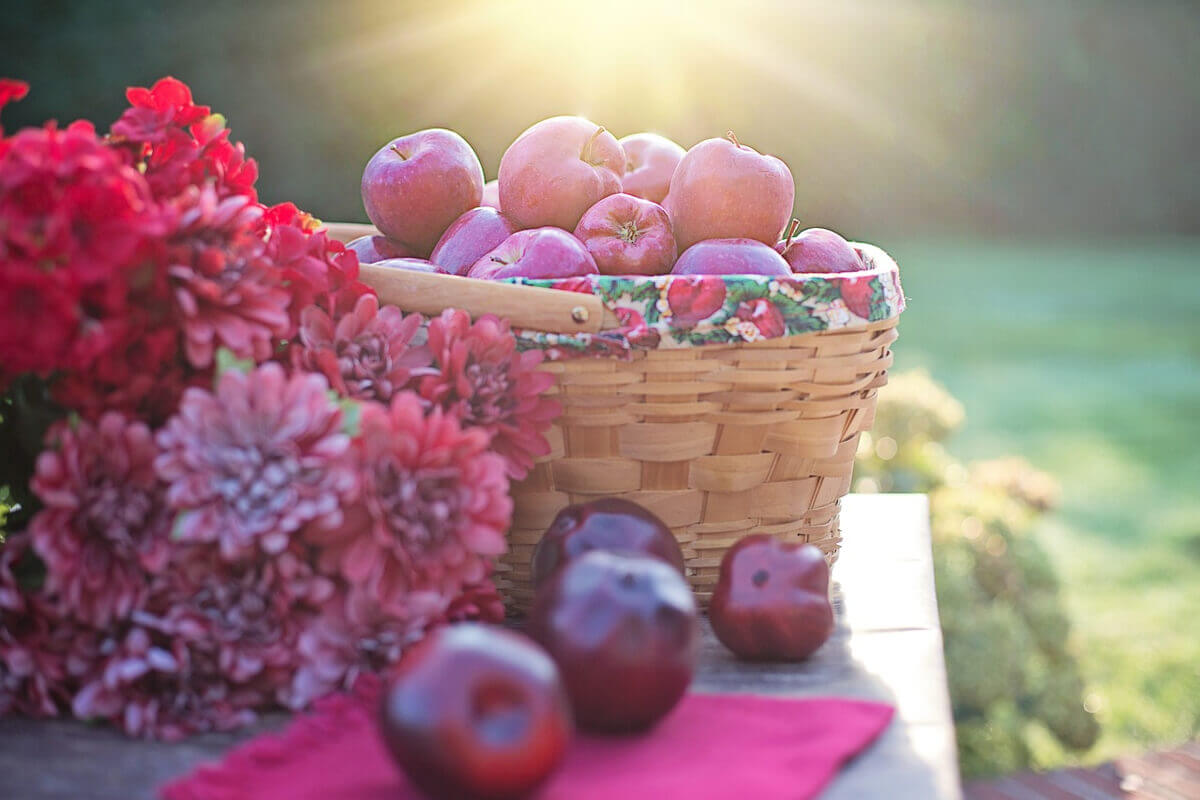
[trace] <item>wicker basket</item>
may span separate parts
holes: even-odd
[[[724,551],[746,534],[763,533],[819,546],[832,564],[840,542],[838,519],[840,499],[849,490],[858,436],[872,425],[878,388],[886,383],[898,317],[766,340],[670,349],[635,349],[624,357],[583,357],[542,364],[557,379],[552,391],[564,409],[548,435],[553,449],[513,491],[515,505],[509,552],[501,559],[496,582],[513,608],[525,610],[532,599],[529,563],[535,545],[560,508],[599,496],[621,496],[654,511],[671,527],[682,547],[689,579],[702,605],[707,605]],[[385,301],[428,314],[453,306],[476,314],[490,311],[510,318],[514,327],[562,333],[604,330],[617,324],[612,312],[591,295],[366,267],[362,273]],[[370,230],[365,227],[335,225],[330,233],[343,240]],[[895,271],[895,263],[876,248],[869,248],[876,269]]]

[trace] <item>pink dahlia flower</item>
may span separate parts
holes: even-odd
[[[427,348],[410,346],[423,318],[417,314],[403,315],[398,308],[387,306],[380,309],[375,295],[364,295],[358,299],[352,312],[344,316],[336,323],[316,305],[303,310],[299,334],[300,344],[292,350],[293,361],[298,367],[325,375],[331,386],[343,396],[386,403],[416,375],[429,374],[430,355]]]
[[[302,374],[289,378],[279,364],[268,363],[246,374],[232,369],[221,375],[215,393],[199,389],[186,390],[178,412],[157,435],[162,452],[155,463],[159,476],[169,484],[167,499],[171,508],[180,512],[173,535],[185,542],[219,542],[222,557],[230,561],[247,556],[255,547],[273,555],[285,551],[292,533],[311,522],[334,526],[341,522],[341,505],[356,489],[356,473],[349,455],[350,439],[342,430],[343,418],[339,407],[329,398],[327,382],[320,375]]]
[[[62,613],[100,628],[127,617],[145,598],[149,573],[161,572],[168,558],[170,521],[162,485],[155,475],[154,462],[158,452],[150,428],[111,411],[94,424],[84,421],[73,425],[59,423],[47,435],[47,448],[39,456],[30,486],[45,506],[32,519],[29,528],[33,546],[46,565],[45,593],[54,597]]]
[[[420,393],[427,401],[460,417],[465,426],[481,428],[491,436],[491,448],[505,458],[507,475],[514,479],[523,478],[532,467],[534,458],[549,453],[551,447],[543,434],[560,411],[559,403],[541,395],[553,382],[552,376],[537,369],[543,358],[539,351],[518,352],[507,322],[490,315],[482,316],[473,325],[465,312],[451,309],[429,323],[428,342],[438,373],[420,379]]]
[[[371,403],[363,406],[361,436],[356,440],[361,482],[360,500],[347,511],[346,523],[338,529],[313,530],[308,539],[322,548],[319,564],[327,574],[341,574],[354,589],[392,612],[408,617],[407,609],[422,592],[431,592],[447,601],[465,586],[486,576],[487,558],[503,552],[512,506],[502,458],[488,451],[487,434],[477,429],[463,429],[454,415],[435,409],[426,417],[420,399],[408,391],[393,398],[390,408]]]

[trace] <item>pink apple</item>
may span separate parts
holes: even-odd
[[[681,160],[671,180],[669,211],[678,245],[683,250],[704,239],[749,238],[774,246],[793,211],[794,185],[789,168],[778,158],[762,154],[740,143],[730,134],[728,138],[705,140],[692,147]]]
[[[676,275],[768,275],[787,276],[792,274],[787,262],[772,248],[756,240],[743,238],[703,240],[688,248],[678,259],[672,271]]]
[[[821,228],[811,228],[794,235],[791,229],[789,235],[776,244],[775,248],[789,264],[794,273],[828,273],[857,272],[866,268],[858,251],[836,232]],[[793,228],[798,226],[799,222],[793,221]]]
[[[517,230],[516,226],[495,208],[480,206],[465,213],[454,222],[441,237],[430,256],[430,260],[452,274],[463,275],[483,256],[498,246]]]
[[[373,266],[407,270],[420,272],[440,274],[447,274],[446,270],[426,259],[412,258],[394,258],[373,263]]]
[[[361,192],[367,215],[383,234],[410,248],[416,255],[428,255],[446,228],[463,213],[479,205],[482,193],[483,173],[478,157],[467,142],[458,134],[445,129],[429,129],[394,139],[378,151],[367,164],[362,177]]]
[[[574,232],[575,237],[582,241],[602,274],[615,275],[635,274],[642,275],[666,274],[676,259],[676,247],[667,212],[658,204],[628,194],[618,193],[602,199],[584,214]]]
[[[685,151],[681,146],[666,137],[653,133],[636,133],[618,140],[626,155],[625,171],[622,180],[622,192],[661,204],[668,193],[672,176]]]
[[[346,244],[346,248],[355,252],[360,263],[374,263],[385,259],[413,257],[414,253],[408,248],[381,235],[369,235],[357,238]]]
[[[574,229],[585,211],[602,198],[620,191],[626,156],[617,140],[603,128],[582,117],[560,116],[541,121],[523,132],[503,154],[499,169],[499,194],[501,208],[522,228],[553,226],[569,231]]]
[[[468,278],[499,279],[514,277],[539,278],[562,278],[599,273],[595,261],[581,242],[565,231],[551,226],[519,231],[511,235],[499,246],[481,258],[467,273]]]
[[[492,180],[484,183],[482,191],[482,198],[479,205],[494,208],[500,210],[499,197],[499,189],[498,180]]]

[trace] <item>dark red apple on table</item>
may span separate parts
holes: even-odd
[[[775,249],[781,254],[794,273],[831,273],[854,272],[866,269],[859,253],[841,236],[835,232],[824,228],[809,228],[797,234],[793,230],[800,224],[794,219],[785,237],[775,245]]]
[[[656,203],[623,193],[617,193],[601,199],[584,214],[573,233],[585,246],[594,258],[601,273],[609,275],[653,275],[668,273],[676,258],[676,246],[667,212]]]
[[[356,253],[359,263],[373,263],[387,259],[412,257],[416,254],[408,248],[381,235],[369,235],[356,238],[346,244],[346,248]]]
[[[467,142],[458,134],[445,129],[430,129],[396,138],[383,147],[370,159],[363,173],[361,188],[364,206],[371,221],[385,235],[411,249],[416,256],[427,257],[447,227],[465,212],[479,205],[482,193],[483,173],[478,157]]]
[[[674,266],[672,275],[756,275],[789,276],[793,273],[785,260],[771,247],[753,239],[737,238],[704,240],[693,245],[681,254]]]
[[[552,226],[519,231],[509,236],[503,243],[480,258],[467,273],[467,277],[496,280],[514,277],[539,278],[565,278],[599,273],[595,261],[581,242],[566,231]]]
[[[548,777],[563,758],[573,729],[568,699],[556,665],[546,653],[527,638],[500,628],[476,623],[461,623],[433,631],[404,656],[383,694],[381,729],[389,750],[412,783],[432,797],[502,800],[526,796]]]
[[[635,133],[619,140],[626,157],[625,171],[622,177],[622,192],[661,204],[667,195],[673,173],[686,151],[674,141],[655,133]]]
[[[452,223],[442,236],[433,250],[430,260],[451,274],[464,275],[482,257],[504,242],[508,237],[517,230],[516,226],[495,208],[480,206],[465,213]]]
[[[698,639],[697,612],[692,592],[676,567],[652,557],[591,550],[565,564],[537,593],[528,622],[528,632],[544,647],[558,665],[574,709],[576,724],[583,730],[617,733],[645,730],[667,714],[683,696],[692,679]]]
[[[435,274],[448,274],[446,270],[426,259],[412,258],[394,258],[376,262],[371,266],[393,269],[400,269]]]
[[[683,251],[698,241],[708,239],[749,238],[774,246],[792,214],[795,188],[790,170],[780,159],[762,154],[740,143],[731,134],[726,138],[705,140],[695,145],[684,155],[671,179],[669,211],[678,245]]]
[[[503,154],[499,169],[499,200],[504,212],[522,228],[553,226],[572,231],[584,213],[602,198],[620,191],[626,156],[616,139],[602,127],[582,117],[560,116],[541,121],[523,132]]]
[[[683,575],[684,561],[680,546],[671,531],[660,518],[636,503],[621,498],[608,497],[566,507],[559,512],[536,546],[531,561],[532,583],[537,589],[564,564],[591,550],[640,554],[657,558],[674,567]]]
[[[480,205],[494,208],[500,210],[499,199],[499,189],[498,180],[492,180],[483,183],[482,195]]]
[[[834,616],[829,594],[829,568],[821,551],[809,543],[786,544],[768,534],[750,535],[736,543],[723,558],[717,583],[710,603],[709,616],[716,637],[738,657],[749,660],[798,661],[809,657],[829,638],[834,629]]]

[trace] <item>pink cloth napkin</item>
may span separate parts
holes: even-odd
[[[892,719],[894,708],[880,703],[838,699],[781,699],[747,695],[689,694],[667,718],[646,735],[622,738],[577,736],[562,766],[536,796],[537,800],[638,800],[645,798],[800,800],[816,796],[842,765],[872,742]],[[385,750],[375,725],[379,683],[373,681],[359,686],[354,694],[333,696],[321,702],[313,713],[296,719],[282,734],[267,734],[234,750],[219,765],[203,767],[162,789],[164,800],[416,800],[423,796],[406,781]]]

